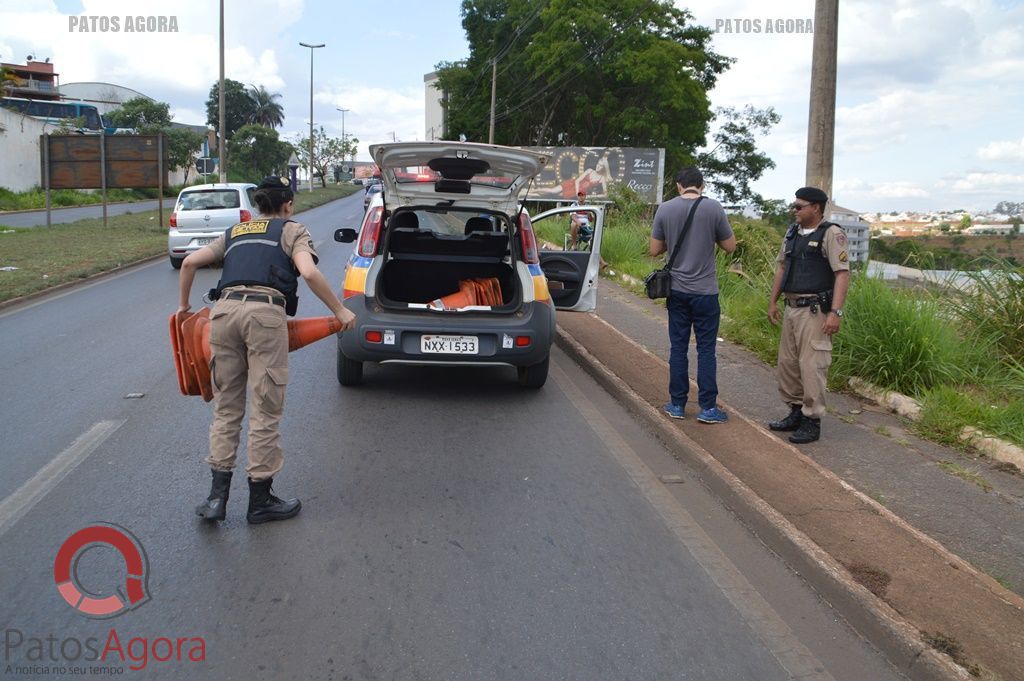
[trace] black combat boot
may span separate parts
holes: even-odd
[[[797,444],[804,444],[816,441],[820,438],[820,419],[812,418],[804,416],[800,425],[796,432],[788,438],[790,442]]]
[[[784,418],[779,420],[773,421],[768,424],[769,429],[773,431],[796,431],[800,426],[803,418],[802,413],[802,405],[798,404],[790,404],[791,411],[790,414]]]
[[[196,507],[196,514],[209,521],[223,521],[226,516],[226,505],[228,500],[232,475],[232,471],[221,471],[211,468],[212,478],[211,490],[206,501]]]
[[[301,502],[297,499],[282,500],[271,493],[272,477],[258,482],[249,478],[249,485],[250,494],[247,521],[251,524],[258,524],[271,521],[284,520],[293,517],[298,514],[301,508]]]

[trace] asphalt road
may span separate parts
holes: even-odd
[[[67,223],[88,218],[101,218],[103,214],[102,204],[87,206],[64,208],[52,208],[51,213],[51,224]],[[46,210],[14,213],[0,213],[0,225],[12,227],[33,227],[46,225]],[[107,208],[108,216],[120,215],[130,213],[139,213],[158,209],[158,200],[111,204]],[[174,206],[175,198],[165,198],[163,202],[165,213],[168,217]]]
[[[176,305],[177,273],[161,260],[0,314],[0,373],[4,377],[0,408],[0,612],[7,677],[57,678],[106,666],[146,679],[757,679],[894,679],[899,677],[618,405],[557,349],[548,383],[539,393],[518,388],[514,371],[367,366],[364,387],[343,389],[335,381],[333,338],[293,353],[283,434],[287,461],[275,487],[303,499],[303,512],[292,521],[250,527],[244,522],[245,476],[236,474],[226,523],[202,525],[191,510],[208,490],[208,469],[203,465],[210,406],[178,394],[167,338],[167,317]],[[149,601],[111,620],[88,619],[64,603],[54,582],[55,555],[66,538],[95,520],[117,524],[136,537],[147,555]],[[321,269],[340,288],[340,272],[352,245],[329,240],[334,227],[356,226],[363,209],[358,194],[302,214],[321,253]],[[79,555],[75,573],[87,592],[111,596],[126,574],[119,555],[110,549],[94,548]],[[325,308],[306,290],[300,301],[300,316],[325,314]],[[196,294],[215,283],[219,270],[206,270],[197,277]],[[91,650],[108,650],[105,662],[89,660]]]

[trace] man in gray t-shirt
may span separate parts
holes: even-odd
[[[720,423],[728,420],[726,413],[717,407],[717,388],[716,343],[720,317],[715,261],[715,244],[727,252],[734,252],[736,240],[721,205],[712,199],[700,199],[704,184],[702,173],[694,167],[682,169],[675,178],[680,196],[663,203],[655,214],[649,250],[651,256],[673,252],[691,210],[697,204],[692,223],[672,267],[672,290],[667,301],[671,347],[669,388],[670,400],[663,409],[672,418],[683,418],[689,387],[687,356],[691,327],[695,335],[698,355],[698,421],[706,423]]]

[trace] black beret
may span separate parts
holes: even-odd
[[[269,176],[264,178],[258,186],[258,189],[290,189],[290,183],[288,179],[277,176]]]
[[[795,193],[796,198],[799,198],[814,203],[822,203],[828,201],[828,196],[824,191],[818,188],[809,186],[798,189]]]

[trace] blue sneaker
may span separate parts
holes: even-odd
[[[704,409],[699,412],[697,419],[699,422],[711,424],[724,423],[728,421],[728,415],[722,410],[716,407],[713,407],[708,409]]]
[[[684,408],[671,402],[664,404],[663,409],[664,413],[675,419],[685,419]]]

